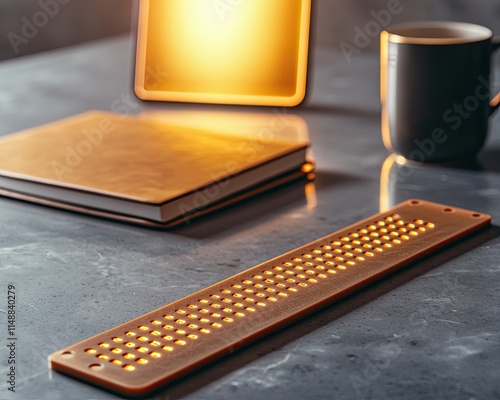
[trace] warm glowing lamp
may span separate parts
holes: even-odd
[[[305,98],[306,86],[311,8],[311,0],[141,0],[140,5],[135,82],[135,90],[138,97],[145,100],[279,106],[295,106]]]

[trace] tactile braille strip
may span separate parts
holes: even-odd
[[[411,200],[384,212],[231,277],[223,281],[145,315],[53,354],[49,358],[52,369],[71,375],[127,396],[146,395],[172,380],[219,357],[229,353],[248,342],[332,302],[433,251],[490,223],[490,216],[418,200]]]

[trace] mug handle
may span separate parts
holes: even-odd
[[[496,110],[500,108],[500,93],[499,93],[491,100],[490,105],[490,115],[492,115]],[[492,39],[493,48],[493,52],[494,52],[500,49],[500,36],[497,36]]]

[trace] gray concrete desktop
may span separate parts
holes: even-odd
[[[16,394],[6,391],[7,332],[0,332],[1,360],[0,398],[26,400],[72,400],[113,399],[117,396],[47,369],[48,354],[129,320],[282,253],[351,224],[397,202],[410,198],[421,198],[491,214],[495,225],[500,219],[500,118],[493,118],[489,144],[474,165],[455,167],[402,166],[391,162],[382,144],[379,125],[378,58],[372,54],[360,54],[348,65],[340,53],[320,48],[314,53],[310,94],[306,104],[286,112],[297,114],[307,122],[317,165],[317,179],[306,195],[304,183],[295,184],[224,211],[170,232],[155,231],[7,199],[0,198],[0,326],[6,326],[7,284],[15,285],[17,297],[17,377]],[[187,378],[158,394],[154,399],[432,399],[500,399],[498,368],[500,361],[500,247],[499,228],[495,227],[414,265]],[[250,112],[272,112],[265,108],[146,103],[131,99],[132,44],[127,36],[0,63],[0,135],[8,134],[92,109],[108,110],[127,104],[124,110],[134,114],[147,110],[232,110]]]

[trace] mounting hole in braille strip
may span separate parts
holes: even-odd
[[[65,351],[60,354],[62,358],[67,359],[72,358],[74,356],[74,352],[72,351]]]
[[[87,367],[93,371],[99,371],[103,369],[103,365],[101,364],[92,364]]]

